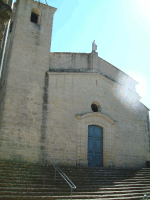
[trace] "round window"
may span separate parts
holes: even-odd
[[[98,106],[96,104],[92,104],[91,107],[93,112],[98,112]]]

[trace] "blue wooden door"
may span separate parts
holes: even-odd
[[[103,129],[100,127],[92,125],[91,125],[89,126],[88,127],[88,166],[91,167],[102,167],[103,165]]]

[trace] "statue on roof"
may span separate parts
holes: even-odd
[[[92,52],[95,52],[97,50],[97,46],[95,42],[95,39],[92,43]]]

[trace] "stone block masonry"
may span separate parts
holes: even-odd
[[[33,1],[21,0],[16,3],[16,11],[13,23],[13,29],[9,36],[8,43],[11,52],[8,52],[6,57],[4,69],[2,73],[3,77],[1,81],[5,90],[1,98],[3,100],[1,116],[1,157],[7,159],[11,159],[24,160],[32,162],[39,160],[40,154],[44,144],[43,138],[44,130],[43,114],[45,111],[45,92],[46,72],[49,66],[49,50],[51,42],[51,38],[53,15],[56,10],[55,8]],[[40,11],[41,13],[39,24],[36,24],[30,21],[31,15],[33,9]],[[8,72],[4,72],[6,68]]]
[[[12,31],[9,34],[8,42],[0,86],[0,158],[20,161],[35,162],[41,161],[43,149],[57,164],[76,165],[83,165],[88,166],[88,126],[98,126],[102,128],[103,132],[103,166],[113,168],[138,168],[144,166],[149,152],[148,127],[148,110],[139,100],[139,96],[136,92],[136,87],[137,82],[129,76],[107,62],[100,58],[96,52],[88,53],[49,53],[49,49],[51,44],[51,36],[53,19],[53,15],[56,10],[55,8],[30,0],[20,0],[16,2]],[[98,108],[97,112],[93,112],[91,105],[95,103]],[[32,15],[36,16],[36,20],[31,18]]]

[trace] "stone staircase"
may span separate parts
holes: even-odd
[[[143,199],[143,195],[146,194],[150,197],[150,168],[144,168],[140,170],[125,170],[113,169],[95,168],[60,166],[63,171],[73,182],[76,185],[77,189],[73,190],[73,199],[89,199],[114,200],[118,199],[123,200],[131,200],[129,199],[138,200]],[[65,199],[71,199],[70,194],[70,188],[64,180],[57,173],[57,179],[54,183],[54,169],[50,166],[43,166],[39,164],[16,163],[12,162],[4,161],[0,161],[0,199],[6,199],[21,200],[30,199],[34,200]]]

